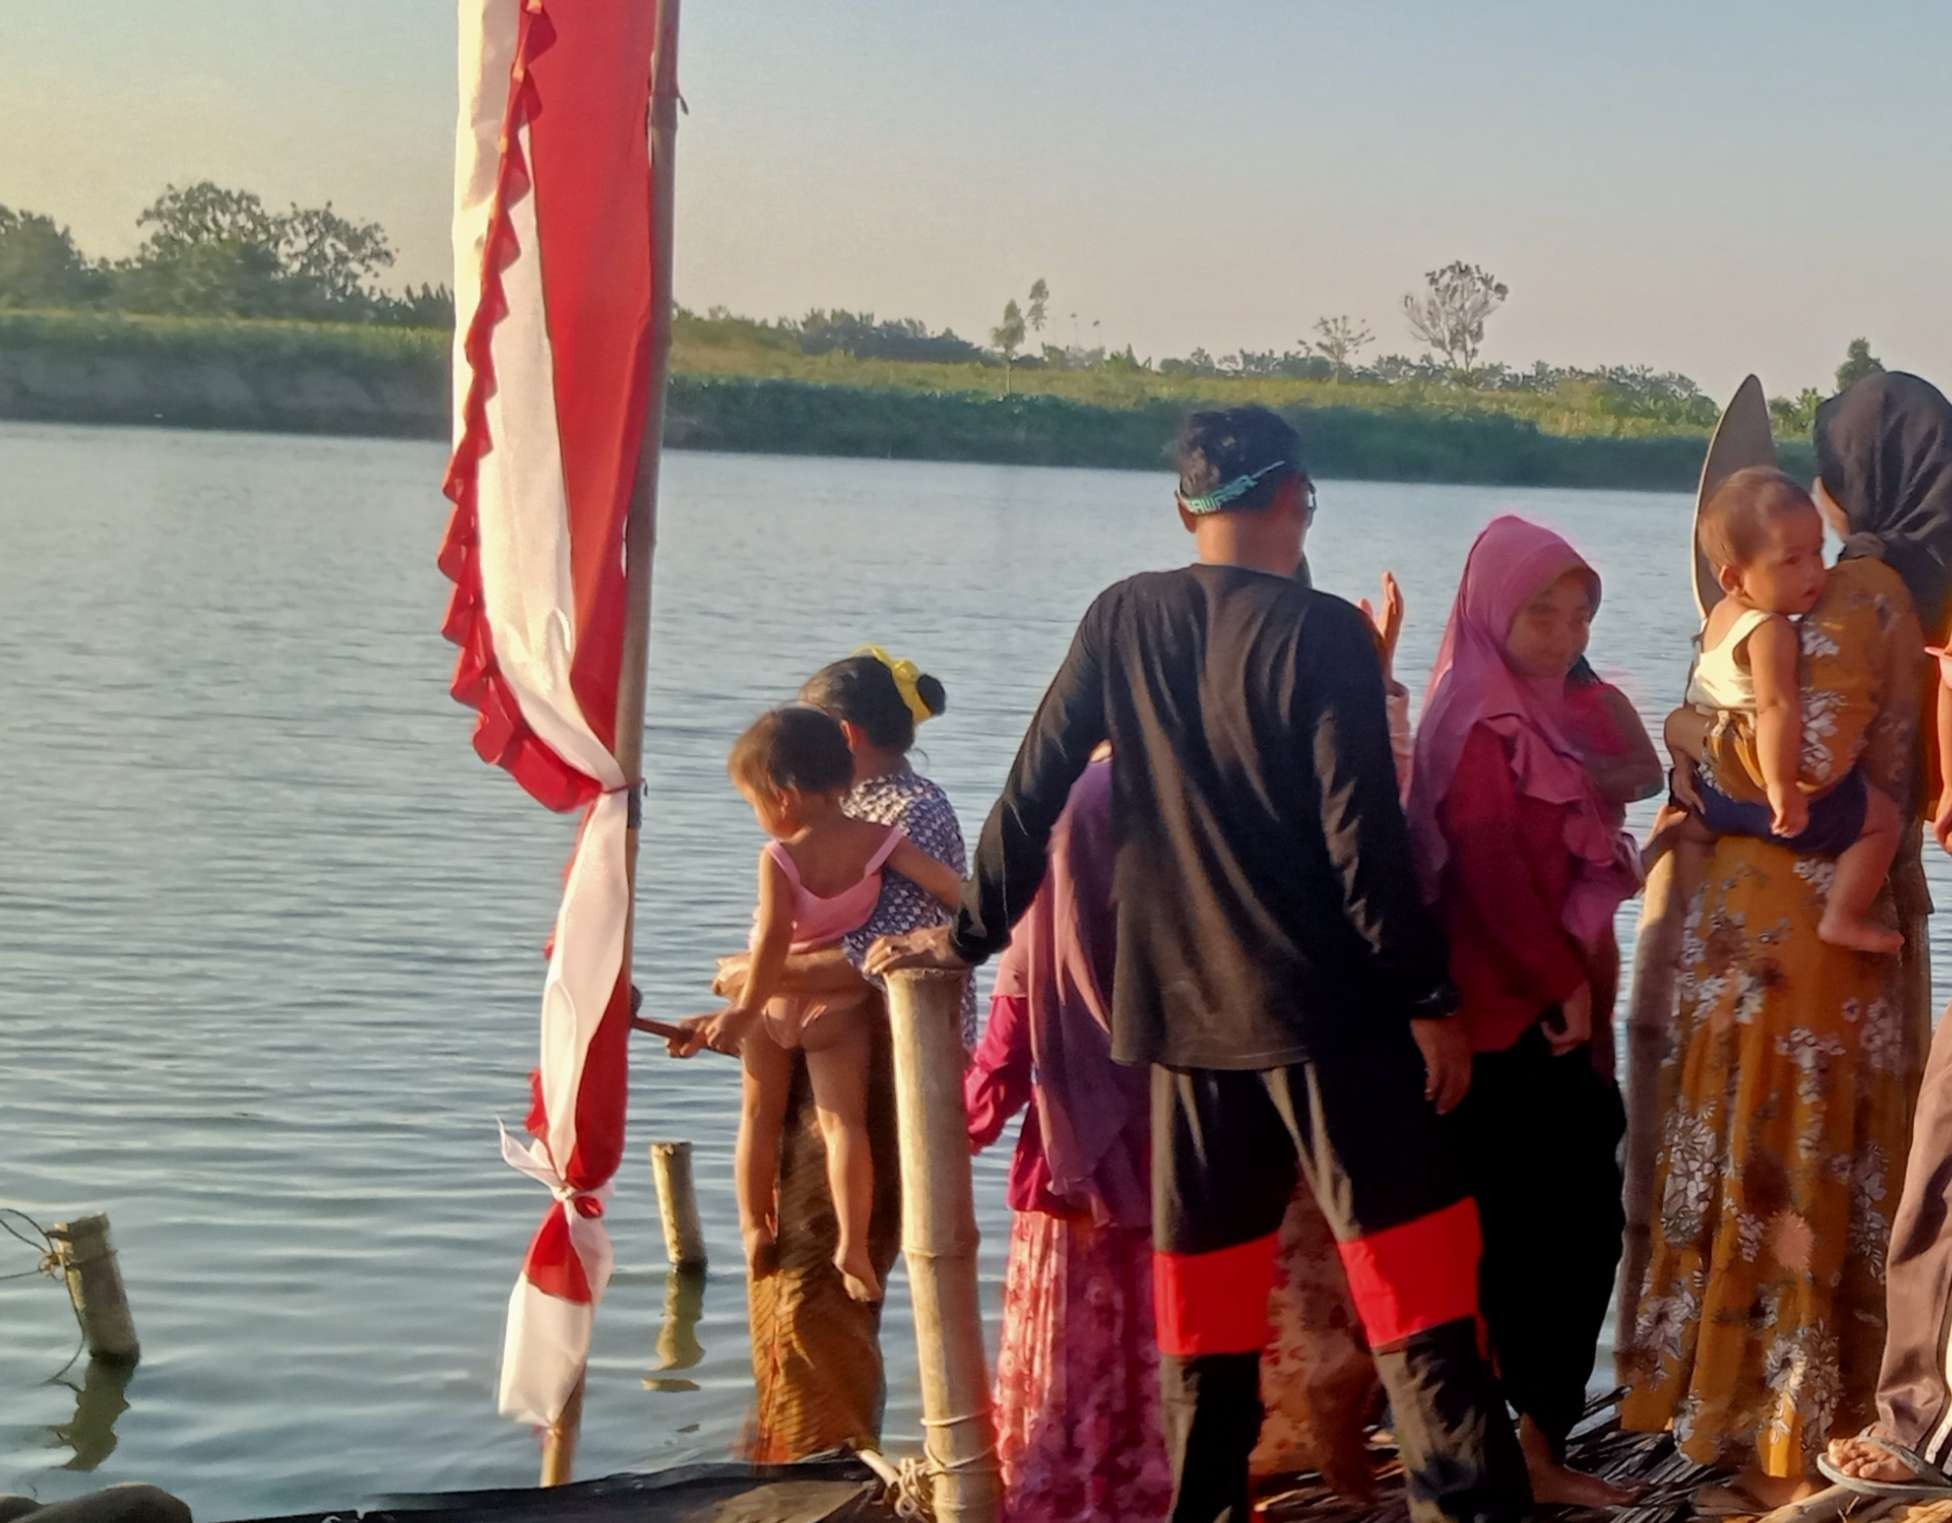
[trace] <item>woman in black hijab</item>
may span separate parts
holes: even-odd
[[[1946,1020],[1933,1040],[1921,1087],[1902,1195],[1895,1215],[1886,1266],[1887,1344],[1879,1381],[1877,1422],[1857,1438],[1835,1440],[1818,1464],[1828,1478],[1852,1489],[1887,1496],[1952,1497],[1952,1354],[1946,1339],[1952,1316],[1952,1022]],[[1919,377],[1892,372],[1866,378],[1818,409],[1815,434],[1820,480],[1817,500],[1845,541],[1845,554],[1879,555],[1904,579],[1929,638],[1943,646],[1952,614],[1952,401]],[[1920,1043],[1929,1017],[1930,979],[1922,930],[1925,900],[1922,869],[1902,855],[1893,877],[1907,934],[1906,1029]],[[1942,845],[1952,834],[1952,792],[1940,768],[1952,760],[1952,705],[1934,672],[1939,724],[1927,727],[1926,789],[1940,798],[1928,807]]]

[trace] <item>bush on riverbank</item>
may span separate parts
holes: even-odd
[[[1181,414],[1193,406],[1258,402],[1284,411],[1303,429],[1313,468],[1324,477],[1585,487],[1688,488],[1700,468],[1704,431],[1575,408],[1576,397],[1520,392],[1478,392],[1432,383],[1372,384],[1272,377],[1188,377],[1137,370],[1017,370],[1012,396],[1000,396],[992,366],[858,360],[841,353],[805,354],[766,327],[680,321],[675,336],[667,441],[674,446],[762,452],[1158,469]],[[446,429],[449,334],[439,329],[212,319],[150,318],[79,312],[0,312],[0,416],[438,437]],[[1810,470],[1807,443],[1790,440],[1783,453],[1791,470]]]

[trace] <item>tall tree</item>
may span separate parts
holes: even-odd
[[[1375,339],[1366,322],[1359,322],[1343,314],[1330,318],[1319,318],[1313,327],[1318,338],[1311,344],[1304,343],[1304,349],[1311,347],[1332,365],[1335,379],[1345,378],[1355,358]]]
[[[64,307],[88,304],[100,294],[105,281],[78,250],[69,230],[41,214],[17,211],[0,203],[0,308]]]
[[[274,221],[276,244],[282,268],[289,279],[306,283],[328,303],[356,303],[373,299],[377,293],[375,283],[381,271],[392,266],[396,256],[383,229],[376,221],[355,222],[338,215],[329,201],[321,208],[302,208],[294,204]]]
[[[1040,276],[1029,290],[1026,320],[1030,329],[1040,335],[1046,326],[1049,291],[1046,281]]]
[[[1003,356],[1006,372],[1006,395],[1011,392],[1012,369],[1016,353],[1022,346],[1026,337],[1026,320],[1015,298],[1007,302],[1001,323],[991,331],[991,342]]]
[[[1425,274],[1426,293],[1420,297],[1413,293],[1404,295],[1402,305],[1411,332],[1437,351],[1451,371],[1468,375],[1474,367],[1483,341],[1485,322],[1507,299],[1509,287],[1485,270],[1460,260]]]
[[[1836,372],[1835,379],[1837,392],[1842,392],[1864,377],[1885,372],[1882,361],[1871,353],[1866,338],[1858,337],[1849,342],[1845,359]]]

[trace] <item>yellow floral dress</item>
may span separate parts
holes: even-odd
[[[1626,1426],[1652,1432],[1671,1426],[1684,1453],[1700,1463],[1757,1463],[1771,1476],[1804,1475],[1831,1431],[1853,1431],[1871,1417],[1884,1332],[1884,1256],[1902,1179],[1921,1037],[1907,1017],[1906,961],[1835,949],[1815,936],[1835,865],[1755,838],[1722,837],[1688,899],[1674,979],[1673,1019],[1659,1073],[1660,1149],[1653,1173],[1651,1257],[1620,1359]],[[1834,570],[1822,601],[1803,621],[1805,781],[1818,786],[1841,779],[1860,755],[1870,781],[1907,806],[1913,801],[1921,637],[1903,583],[1880,561],[1850,560]],[[1752,735],[1730,732],[1711,747],[1718,781],[1731,793],[1754,798]],[[1880,904],[1895,925],[1899,913],[1888,890]]]

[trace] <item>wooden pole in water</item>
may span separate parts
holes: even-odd
[[[903,1243],[915,1316],[926,1454],[933,1485],[933,1511],[938,1523],[996,1523],[1000,1513],[1001,1487],[985,1363],[976,1259],[978,1243],[962,1087],[964,1057],[959,1034],[963,974],[893,973],[888,982],[899,1127]]]
[[[692,1174],[692,1144],[687,1141],[654,1142],[649,1149],[668,1259],[673,1269],[692,1272],[705,1270],[708,1262]]]
[[[655,0],[657,17],[651,61],[650,140],[652,301],[648,384],[644,428],[625,534],[628,610],[620,670],[615,729],[615,758],[631,789],[625,866],[630,909],[626,927],[621,976],[628,983],[632,967],[636,873],[641,823],[641,773],[659,466],[671,339],[675,146],[677,119],[677,53],[680,0]],[[570,1481],[587,1377],[580,1378],[564,1410],[545,1437],[541,1481],[547,1487]]]
[[[107,1215],[95,1214],[56,1224],[49,1232],[91,1358],[132,1366],[139,1360],[140,1350],[115,1252],[111,1243]]]

